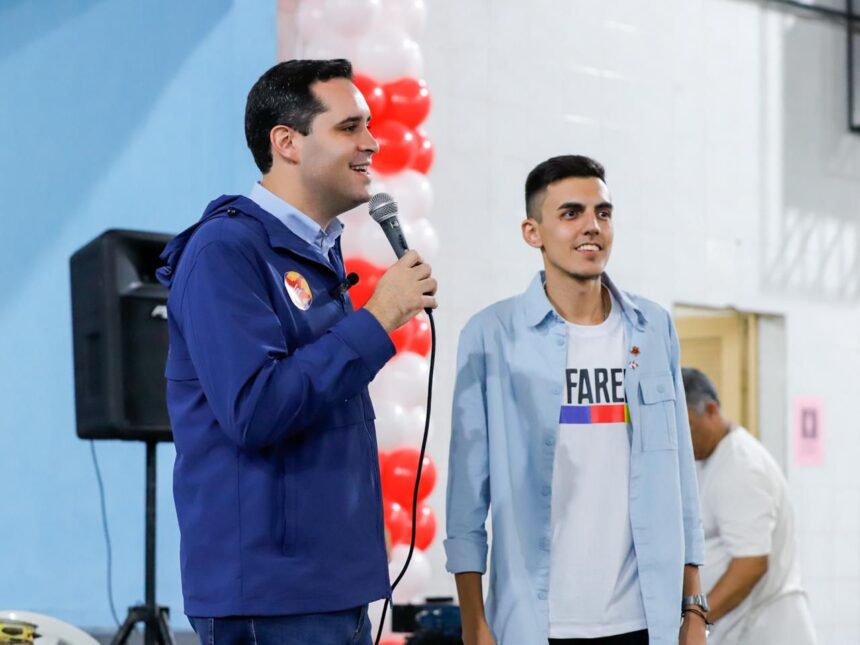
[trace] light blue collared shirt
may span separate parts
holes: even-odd
[[[343,224],[336,218],[331,221],[325,230],[315,221],[264,187],[256,181],[248,196],[253,201],[259,206],[282,222],[291,231],[309,244],[328,265],[330,263],[329,256],[330,251],[343,231]]]
[[[488,549],[486,518],[491,511],[492,543],[489,589],[485,610],[496,641],[504,645],[546,645],[548,640],[552,479],[567,343],[567,326],[546,297],[541,272],[523,294],[492,305],[475,315],[461,332],[454,395],[447,498],[447,569],[451,572],[486,572]],[[604,283],[621,306],[628,360],[624,386],[630,417],[629,511],[640,583],[651,645],[677,645],[685,564],[703,564],[703,538],[692,447],[679,360],[679,345],[669,313],[654,303],[622,292],[604,275]]]

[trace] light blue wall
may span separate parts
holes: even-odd
[[[254,80],[275,61],[275,0],[1,0],[0,9],[0,371],[0,608],[30,609],[83,626],[112,629],[106,589],[106,554],[101,525],[97,486],[88,444],[75,435],[68,258],[73,252],[107,228],[117,227],[176,232],[197,218],[208,201],[223,193],[247,191],[257,172],[244,145],[242,122],[245,96]],[[144,444],[100,442],[96,444],[105,482],[114,560],[114,590],[121,621],[127,606],[143,600]],[[158,600],[170,606],[175,628],[185,629],[178,571],[178,534],[171,490],[172,444],[159,446]]]

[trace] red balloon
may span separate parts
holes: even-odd
[[[412,352],[424,356],[428,356],[431,350],[432,340],[431,331],[429,322],[422,314],[414,318],[408,323],[412,328],[409,340],[404,351]]]
[[[359,275],[359,282],[349,289],[349,294],[354,306],[356,310],[364,306],[372,295],[379,281],[385,270],[361,258],[350,258],[345,261],[345,269],[347,274],[354,272]]]
[[[416,129],[414,133],[417,140],[417,152],[410,168],[422,173],[427,174],[434,161],[434,150],[432,142],[428,139],[426,133],[420,129]]]
[[[415,328],[411,325],[412,321],[410,321],[389,334],[397,352],[399,353],[407,350],[411,343]]]
[[[417,548],[423,551],[427,549],[432,543],[436,533],[437,522],[434,514],[430,506],[422,502],[418,507],[416,525],[415,544]],[[409,528],[407,532],[407,538],[411,533],[411,520]]]
[[[379,151],[373,155],[372,166],[373,170],[381,174],[394,174],[406,169],[414,162],[418,149],[418,142],[415,132],[398,121],[386,120],[372,126],[372,134],[379,144]]]
[[[368,76],[356,73],[353,77],[353,84],[357,87],[364,97],[368,104],[372,118],[380,118],[385,110],[388,100],[384,87],[374,79]]]
[[[384,118],[399,121],[408,127],[415,128],[423,122],[429,113],[431,105],[431,97],[425,81],[407,77],[384,85],[383,88],[388,100]]]
[[[384,464],[387,458],[387,453],[386,453],[382,451],[378,451],[378,456],[380,476],[381,478],[381,474],[384,468]]]
[[[384,497],[397,502],[407,510],[411,512],[414,487],[418,464],[419,450],[412,448],[400,448],[389,452],[382,475],[382,491]],[[437,475],[435,466],[430,457],[425,454],[422,470],[422,475],[418,493],[418,501],[424,500],[432,491],[435,485]]]
[[[389,635],[381,639],[380,645],[406,645],[405,637],[401,636],[393,635]]]
[[[396,502],[383,498],[383,509],[385,526],[388,530],[392,546],[403,543],[408,544],[410,539],[411,529],[411,515],[403,506]]]

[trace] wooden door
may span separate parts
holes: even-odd
[[[758,437],[758,398],[757,324],[756,315],[743,313],[732,310],[701,310],[688,307],[678,307],[675,320],[681,346],[681,367],[694,367],[706,373],[717,389],[725,416],[745,427]]]

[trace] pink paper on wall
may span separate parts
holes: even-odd
[[[821,399],[811,398],[797,398],[794,402],[794,446],[795,464],[802,466],[817,466],[824,463],[824,407]]]

